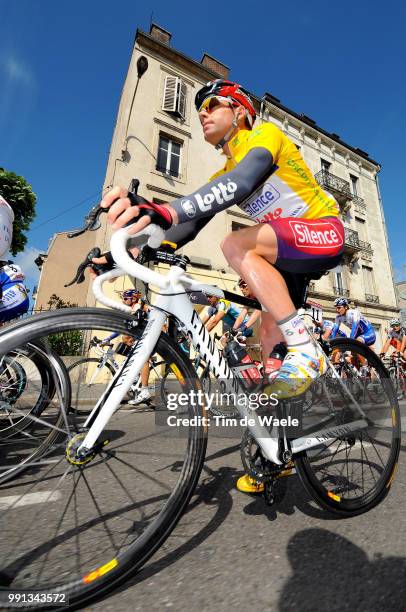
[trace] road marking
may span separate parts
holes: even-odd
[[[0,498],[0,510],[6,510],[29,505],[33,505],[48,502],[52,502],[57,501],[62,498],[62,494],[58,491],[46,491],[42,492],[34,493],[29,493],[25,495],[8,496]]]

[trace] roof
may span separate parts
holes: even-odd
[[[260,106],[261,102],[264,100],[269,102],[281,110],[296,118],[300,121],[308,125],[320,133],[337,142],[341,145],[372,164],[380,168],[381,164],[369,157],[368,153],[357,147],[350,145],[341,139],[339,135],[333,132],[330,132],[320,127],[316,121],[304,114],[299,114],[291,109],[282,104],[280,100],[273,95],[267,92],[260,97],[250,91],[249,93],[253,100]],[[135,38],[135,42],[139,36],[143,37],[148,41],[164,48],[168,51],[177,56],[190,63],[201,72],[205,73],[218,79],[218,74],[170,45],[161,41],[147,33],[137,28]],[[220,60],[215,59],[221,64]]]

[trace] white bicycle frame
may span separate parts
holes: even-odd
[[[171,266],[167,275],[162,275],[139,264],[130,258],[125,245],[130,237],[125,227],[115,232],[112,236],[110,245],[113,258],[119,267],[96,278],[93,284],[93,291],[98,301],[106,306],[130,314],[132,309],[104,295],[102,288],[104,282],[127,274],[160,289],[155,303],[151,308],[147,324],[129,359],[124,362],[90,414],[84,425],[89,430],[79,449],[83,453],[93,448],[110,418],[117,408],[146,361],[151,355],[156,345],[168,312],[174,315],[185,328],[195,349],[209,366],[212,373],[218,378],[226,381],[225,393],[234,393],[237,398],[241,393],[239,382],[211,338],[188,297],[187,292],[198,291],[224,298],[224,292],[218,287],[201,283],[189,277],[181,267]],[[249,429],[261,448],[263,455],[278,466],[282,464],[279,455],[279,437],[273,429],[271,433],[261,424],[255,411],[248,408],[245,401],[236,401],[236,407],[242,417],[248,417]],[[293,454],[321,445],[332,439],[368,427],[364,418],[344,425],[314,432],[311,436],[291,440],[291,450]],[[148,245],[154,248],[158,248],[164,238],[163,230],[151,224],[142,231],[143,235],[149,236]]]

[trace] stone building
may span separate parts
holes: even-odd
[[[229,68],[205,52],[199,63],[173,47],[170,33],[153,23],[148,34],[137,30],[127,75],[123,88],[113,135],[103,188],[107,190],[113,185],[129,186],[134,177],[140,180],[139,194],[156,202],[166,202],[189,193],[197,188],[224,164],[224,157],[204,141],[194,102],[196,91],[210,79],[229,76]],[[387,321],[398,313],[383,210],[378,181],[379,165],[367,153],[344,142],[339,135],[325,131],[311,118],[285,107],[280,100],[268,93],[261,96],[252,95],[258,116],[257,123],[272,121],[286,133],[298,147],[320,185],[332,193],[339,202],[346,228],[345,255],[342,265],[311,285],[311,296],[323,305],[327,317],[334,317],[333,299],[339,295],[348,296],[373,323],[377,331],[380,345]],[[193,265],[189,272],[200,279],[228,289],[235,288],[236,276],[229,267],[219,248],[220,241],[228,232],[253,223],[238,207],[234,206],[216,216],[183,251],[190,257]],[[110,230],[105,223],[92,235],[92,243],[107,251],[109,247]],[[86,298],[89,305],[95,302],[90,289]]]

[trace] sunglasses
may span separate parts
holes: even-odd
[[[248,289],[248,285],[245,283],[241,283],[238,285],[240,289]]]
[[[228,99],[223,97],[212,96],[205,99],[200,107],[198,112],[201,112],[203,110],[210,113],[216,108],[220,106],[227,107],[233,106],[237,106],[237,104],[231,103]]]

